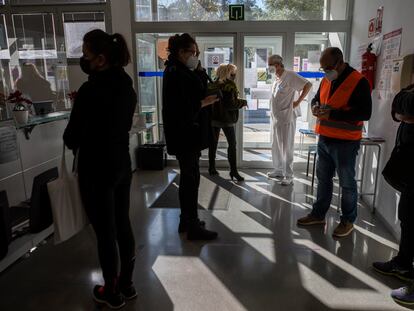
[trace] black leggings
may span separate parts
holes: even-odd
[[[116,177],[110,183],[104,182],[95,176],[84,175],[80,170],[79,175],[79,184],[84,207],[91,223],[96,234],[99,259],[106,285],[115,284],[118,273],[118,249],[121,263],[120,282],[128,285],[132,280],[132,275],[134,266],[135,250],[135,244],[133,232],[131,227],[129,215],[130,199],[131,175],[130,169]]]
[[[228,127],[222,127],[224,128],[217,127],[213,127],[213,132],[214,136],[209,148],[209,164],[210,168],[215,168],[215,162],[216,154],[219,138],[220,130],[222,129],[226,137],[228,144],[228,148],[227,153],[230,166],[230,171],[235,172],[237,171],[237,163],[236,140],[235,129],[233,125]]]
[[[397,258],[399,263],[403,266],[407,267],[412,267],[414,258],[414,210],[413,206],[414,202],[414,189],[410,188],[403,192],[402,191],[398,208],[398,212],[401,228],[401,236],[399,248],[399,252]]]

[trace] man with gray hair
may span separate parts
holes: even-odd
[[[268,177],[280,180],[282,185],[289,185],[293,184],[294,141],[296,126],[296,119],[300,114],[300,104],[310,91],[312,84],[293,71],[285,70],[283,62],[283,58],[279,55],[271,55],[268,60],[269,72],[275,76],[275,80],[272,87],[271,103],[271,116],[273,133],[272,142],[272,151],[273,171],[268,173]]]

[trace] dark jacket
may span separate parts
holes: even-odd
[[[371,91],[369,83],[366,78],[362,78],[357,85],[352,94],[348,102],[349,108],[348,110],[332,110],[329,118],[336,121],[348,121],[352,122],[359,121],[366,121],[370,119],[372,111],[372,104]],[[331,86],[330,95],[334,93],[345,80],[355,69],[346,64],[346,68],[338,78],[332,82]],[[320,102],[320,87],[317,93],[312,101],[312,106],[316,104],[316,102]],[[336,140],[338,139],[323,137],[323,139],[332,140]]]
[[[408,90],[410,89],[406,88],[399,92],[395,97],[392,104],[392,115],[393,119],[397,121],[395,117],[395,113],[406,116],[414,117],[414,89]],[[410,124],[402,122],[401,123],[397,133],[396,145],[401,147],[408,151],[412,155],[414,156],[414,124]],[[414,172],[414,163],[410,157],[410,163],[406,164],[412,166]]]
[[[201,108],[201,101],[205,98],[207,91],[207,79],[205,71],[191,71],[185,65],[178,61],[167,61],[163,79],[163,106],[162,110],[164,133],[167,146],[167,150],[170,155],[177,155],[177,153],[194,152],[198,152],[208,147],[212,136],[210,122],[210,108]]]
[[[238,122],[239,114],[239,109],[243,108],[246,104],[246,101],[238,98],[239,93],[236,84],[233,82],[235,81],[227,80],[223,82],[217,81],[213,84],[221,91],[223,97],[220,102],[213,105],[212,110],[212,126],[219,124],[230,126]]]
[[[79,148],[79,174],[92,174],[98,176],[110,176],[121,168],[130,167],[129,146],[129,134],[137,101],[137,97],[133,87],[132,79],[120,68],[115,68],[89,75],[89,80],[81,86],[76,97],[68,125],[65,130],[63,138],[66,145],[75,152]]]

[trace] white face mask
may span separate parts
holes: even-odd
[[[187,61],[186,64],[187,68],[189,68],[191,70],[195,70],[197,67],[199,63],[199,60],[197,56],[190,56]]]
[[[333,81],[337,79],[338,77],[338,72],[335,70],[328,70],[326,71],[325,72],[325,78],[326,78],[330,81],[332,82]]]
[[[275,73],[276,75],[276,68],[274,66],[270,66],[268,69],[269,73],[274,75]]]

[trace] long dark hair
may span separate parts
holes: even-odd
[[[124,38],[121,34],[117,33],[111,35],[99,29],[96,29],[86,33],[83,39],[84,43],[91,52],[95,55],[104,55],[109,65],[115,67],[123,67],[130,63],[131,59],[130,53],[128,49],[127,44]]]
[[[168,41],[168,49],[167,47],[169,54],[168,59],[171,60],[177,60],[178,58],[179,50],[184,49],[189,49],[192,45],[196,45],[197,47],[197,44],[195,40],[192,36],[187,33],[185,33],[180,35],[178,34],[175,35],[170,37]]]

